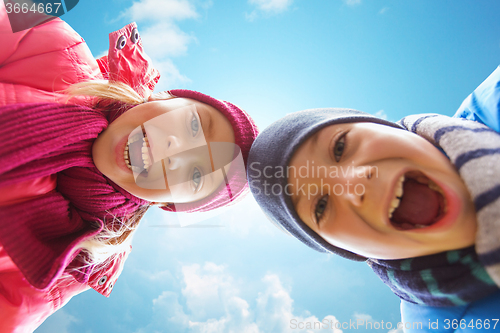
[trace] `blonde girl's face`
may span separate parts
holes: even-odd
[[[94,142],[92,154],[95,165],[109,179],[133,195],[149,201],[162,202],[175,202],[180,203],[197,201],[206,197],[215,191],[224,180],[221,173],[215,172],[218,160],[231,161],[234,150],[234,132],[228,119],[220,112],[214,108],[198,101],[182,98],[173,98],[145,103],[132,108],[115,120]]]
[[[381,259],[400,259],[427,255],[470,246],[475,243],[476,215],[469,193],[454,167],[443,153],[426,140],[408,131],[373,123],[347,123],[333,125],[320,130],[302,144],[293,156],[289,165],[288,179],[295,208],[302,221],[325,240],[333,245],[366,257]]]

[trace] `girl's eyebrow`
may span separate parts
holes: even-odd
[[[214,121],[212,121],[212,118],[209,112],[205,109],[204,108],[201,112],[201,107],[199,112],[198,110],[198,116],[199,116],[202,128],[203,128],[203,124],[207,124],[204,126],[207,127],[207,133],[203,132],[205,141],[209,152],[211,168],[212,172],[214,172],[215,171],[213,158],[212,155],[210,144],[211,140],[210,140],[214,135]]]
[[[200,111],[198,111],[198,115],[199,115],[202,127],[202,129],[204,124],[207,129],[206,134],[204,130],[204,133],[205,139],[208,144],[209,140],[208,139],[212,138],[214,135],[214,123],[211,116],[209,112],[205,109],[200,108]]]

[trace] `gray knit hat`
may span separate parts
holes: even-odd
[[[362,261],[366,258],[334,246],[329,243],[306,225],[300,218],[295,210],[290,196],[283,191],[288,183],[288,178],[283,172],[280,178],[278,170],[286,170],[286,169],[294,153],[304,141],[318,131],[330,125],[343,123],[362,122],[371,122],[398,128],[403,128],[396,124],[376,117],[367,113],[349,109],[326,108],[306,110],[290,114],[272,124],[259,135],[252,146],[249,155],[247,169],[247,175],[251,191],[257,202],[271,221],[291,234],[310,247],[318,251],[328,253],[334,253],[351,260]]]

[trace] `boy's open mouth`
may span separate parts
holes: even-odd
[[[424,228],[432,225],[438,221],[445,215],[447,208],[446,198],[442,189],[433,181],[419,171],[409,171],[400,177],[395,187],[394,196],[390,204],[388,215],[392,225],[399,230],[408,230]]]
[[[125,162],[128,168],[136,172],[141,172],[148,169],[151,165],[151,159],[149,148],[149,143],[146,132],[142,125],[142,132],[140,131],[129,138],[128,142],[125,148],[124,155]]]

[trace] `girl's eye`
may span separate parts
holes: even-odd
[[[192,179],[195,189],[196,190],[197,190],[201,182],[201,179],[202,175],[200,171],[196,168],[195,167],[193,174]]]
[[[344,150],[345,144],[345,135],[344,135],[337,140],[333,149],[333,154],[336,161],[339,162],[342,156]]]
[[[197,118],[193,115],[193,117],[191,121],[191,127],[193,138],[197,134],[199,130],[200,124]]]
[[[329,195],[327,194],[320,199],[316,205],[314,214],[315,213],[316,222],[318,225],[321,221],[323,217],[325,211],[327,207]]]

